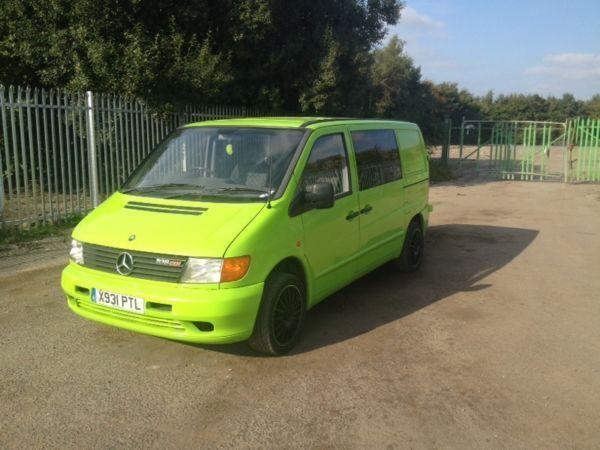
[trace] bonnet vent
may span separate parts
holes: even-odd
[[[189,206],[171,205],[141,202],[135,201],[129,201],[125,206],[126,209],[131,209],[154,212],[189,215],[201,215],[208,208]]]

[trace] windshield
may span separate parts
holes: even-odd
[[[305,130],[290,130],[259,128],[229,127],[216,128],[210,127],[197,127],[177,130],[161,143],[135,171],[122,187],[121,192],[165,198],[198,199],[208,198],[247,201],[265,200],[278,189],[291,162],[293,155],[303,136]]]

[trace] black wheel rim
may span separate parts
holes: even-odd
[[[413,266],[419,263],[422,256],[422,249],[423,245],[422,236],[420,230],[417,229],[413,232],[409,248],[410,261]]]
[[[289,344],[294,338],[298,332],[300,325],[302,314],[302,305],[303,299],[300,291],[297,286],[292,285],[288,285],[281,290],[274,306],[273,313],[273,333],[276,343],[281,346]]]

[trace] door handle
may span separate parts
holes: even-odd
[[[360,210],[360,213],[363,214],[367,214],[372,211],[373,207],[371,205],[367,204],[365,207]]]
[[[350,211],[346,217],[346,220],[350,221],[359,216],[360,214],[360,212],[356,211]]]

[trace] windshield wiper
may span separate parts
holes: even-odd
[[[248,192],[264,194],[268,194],[269,192],[268,190],[264,189],[259,189],[247,187],[225,187],[217,189],[217,192]]]
[[[205,186],[193,184],[179,183],[165,183],[163,184],[157,184],[153,185],[136,187],[123,190],[120,192],[127,193],[137,191],[146,191],[159,189],[166,188],[184,188],[188,189],[191,188],[195,190],[201,189]]]

